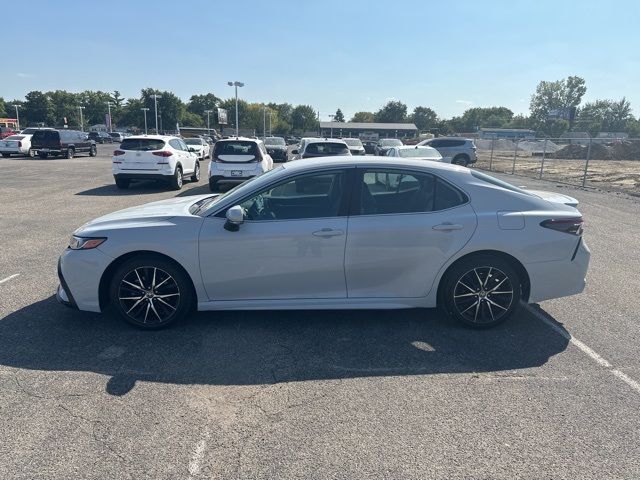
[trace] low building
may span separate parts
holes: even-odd
[[[507,128],[481,128],[477,137],[484,139],[535,139],[535,131],[528,129],[519,129],[515,128],[511,129]]]
[[[320,137],[331,137],[358,138],[361,136],[368,136],[377,134],[378,138],[409,138],[418,136],[418,128],[412,123],[377,123],[343,122],[320,122]]]

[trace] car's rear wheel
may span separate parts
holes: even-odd
[[[141,255],[126,261],[117,268],[111,280],[110,289],[110,305],[119,316],[129,323],[137,327],[145,329],[156,329],[164,327],[183,318],[193,309],[193,296],[191,284],[183,271],[172,262],[163,258],[150,255]]]
[[[97,156],[97,147],[95,145],[91,145],[89,152],[89,154],[92,158],[93,157]]]
[[[200,179],[200,165],[198,161],[196,161],[193,174],[191,177],[191,181],[194,182],[198,182]]]
[[[521,280],[516,270],[506,261],[501,258],[488,255],[479,255],[461,261],[448,271],[444,280],[444,287],[442,291],[442,299],[447,312],[456,319],[466,325],[477,328],[486,328],[494,326],[507,320],[518,306],[521,298]]]
[[[465,155],[457,155],[452,161],[452,163],[458,165],[466,167],[467,166],[469,162],[469,158]]]
[[[124,179],[116,178],[115,180],[116,186],[120,189],[128,189],[130,185],[130,180],[128,179]]]
[[[171,188],[175,190],[179,190],[182,188],[183,184],[183,174],[181,166],[177,166],[175,170],[173,178],[171,180]]]

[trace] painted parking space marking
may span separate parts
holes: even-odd
[[[13,274],[8,277],[4,278],[5,279],[0,280],[0,284],[2,284],[14,278],[19,276],[21,274]]]

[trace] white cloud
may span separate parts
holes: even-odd
[[[465,100],[457,100],[454,102],[461,104],[469,106],[474,104],[474,102],[473,101]]]
[[[18,72],[17,75],[18,77],[23,78],[31,78],[34,76],[31,74],[26,73]]]

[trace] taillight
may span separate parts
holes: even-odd
[[[212,161],[215,163],[220,163],[223,161],[221,160],[214,154],[212,158]]]
[[[263,159],[262,154],[259,148],[258,150],[257,148],[257,152],[254,159],[250,161],[253,162],[258,163],[262,161]]]
[[[20,141],[18,141],[18,147],[21,148],[22,146],[22,142]]]
[[[554,219],[549,219],[542,222],[539,224],[543,227],[566,233],[578,236],[582,234],[583,230],[583,220],[581,216],[576,218]]]
[[[118,156],[126,154],[125,153],[125,151],[121,150],[115,150],[113,154],[114,156]]]
[[[173,153],[169,151],[156,151],[152,152],[153,155],[163,157],[169,157],[173,155]]]

